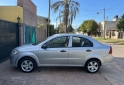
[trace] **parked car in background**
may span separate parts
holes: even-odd
[[[80,67],[84,67],[88,73],[95,73],[99,70],[100,66],[101,66],[107,63],[111,63],[113,59],[112,52],[112,47],[101,43],[88,36],[86,36],[79,34],[56,34],[43,41],[44,42],[29,44],[18,47],[14,49],[13,50],[10,57],[11,64],[16,67],[18,67],[24,72],[28,72],[26,73],[33,71],[36,67],[49,66],[69,66]]]

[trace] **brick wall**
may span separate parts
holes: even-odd
[[[24,23],[32,26],[36,26],[37,24],[37,19],[36,6],[31,0],[18,0],[17,4],[18,6],[22,6],[23,8],[23,14],[24,18],[23,16],[24,19]]]
[[[20,30],[20,45],[23,45],[24,43],[24,37],[25,35],[24,30],[25,24],[28,25],[36,27],[37,25],[37,16],[36,9],[37,9],[35,4],[30,0],[17,0],[17,5],[23,7],[23,23],[21,23]]]

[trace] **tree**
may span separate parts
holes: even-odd
[[[87,26],[87,32],[96,32],[98,28],[98,23],[97,25],[96,21],[92,20],[89,20]]]
[[[67,30],[68,22],[68,20],[71,24],[74,18],[75,19],[77,12],[79,12],[79,8],[77,7],[79,7],[79,3],[73,0],[60,0],[62,1],[58,1],[53,4],[52,5],[52,9],[53,9],[55,13],[60,9],[58,8],[62,8],[63,16],[63,22],[65,26],[65,33]]]
[[[69,25],[67,29],[67,32],[73,32],[74,29],[73,29],[72,25]]]
[[[48,26],[49,26],[49,36],[47,35],[48,37],[52,35],[54,34],[54,25],[51,24],[49,25],[47,25],[47,33],[48,35]]]
[[[97,32],[98,27],[98,23],[97,25],[96,21],[92,20],[85,20],[81,25],[79,29],[81,29],[82,32],[85,33],[87,32],[89,36],[90,35],[93,33]]]
[[[124,35],[124,13],[121,17],[120,21],[117,23],[116,27],[119,32],[121,32],[122,31]]]
[[[59,30],[59,33],[63,33],[65,31],[64,28],[64,24],[62,23],[61,22],[58,26],[57,30]]]
[[[82,29],[80,25],[78,28],[78,31],[82,31]]]
[[[88,26],[88,20],[87,20],[83,22],[81,26],[83,33],[86,33],[88,28],[87,24]]]
[[[36,27],[40,28],[43,28],[44,26],[44,24],[40,24],[40,25]]]

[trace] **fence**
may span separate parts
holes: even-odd
[[[31,26],[25,25],[25,31],[24,29],[25,33],[24,31],[25,34],[24,43],[27,44],[36,42],[36,28]]]
[[[41,41],[45,39],[46,39],[46,29],[38,28],[36,28],[36,39],[37,41]]]

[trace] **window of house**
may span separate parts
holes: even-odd
[[[109,36],[109,31],[106,31],[106,36]]]
[[[115,31],[112,31],[112,36],[115,36]]]

